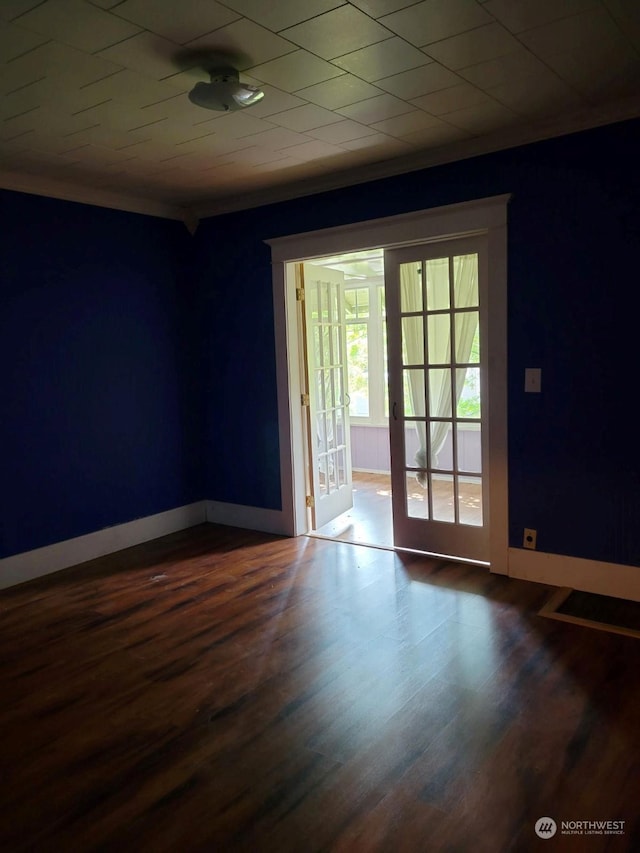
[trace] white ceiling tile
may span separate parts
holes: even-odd
[[[100,56],[87,54],[70,46],[53,41],[50,41],[18,57],[0,69],[0,79],[4,78],[4,73],[19,81],[16,85],[25,84],[48,75],[57,78],[61,85],[79,87],[110,75],[120,70],[118,65]]]
[[[114,14],[175,42],[182,44],[231,23],[238,18],[238,14],[212,0],[208,0],[204,3],[199,0],[180,0],[178,10],[173,3],[160,3],[156,0],[126,0],[113,10]]]
[[[530,76],[542,73],[546,67],[543,62],[536,57],[528,50],[523,47],[512,53],[460,69],[457,73],[475,85],[486,89],[516,80],[523,80]]]
[[[122,0],[87,0],[93,5],[99,7],[103,9],[108,10],[118,5],[124,1]]]
[[[491,16],[473,0],[423,0],[425,1],[381,18],[380,23],[416,46],[423,46],[479,27],[492,21]]]
[[[7,120],[0,121],[0,139],[3,141],[13,141],[41,129],[31,111],[23,116],[18,115]]]
[[[46,35],[78,49],[93,53],[132,36],[141,31],[138,26],[118,18],[81,0],[47,0],[18,19],[20,26]]]
[[[335,109],[381,94],[380,90],[376,87],[351,74],[343,74],[332,79],[298,91],[298,96],[328,109]]]
[[[340,145],[345,142],[375,134],[375,130],[373,130],[368,126],[347,119],[335,123],[309,131],[308,135],[323,141]]]
[[[0,98],[0,119],[4,119],[20,115],[31,110],[38,108],[42,105],[42,98],[36,95],[32,97],[23,98],[21,90],[17,92]],[[26,87],[27,93],[31,87]]]
[[[636,95],[640,89],[640,66],[637,56],[630,45],[622,44],[616,49],[604,43],[591,50],[587,60],[579,53],[568,53],[551,56],[545,59],[550,68],[569,85],[584,95],[588,100],[596,102],[605,98],[616,98]]]
[[[262,82],[270,84],[286,92],[293,92],[340,75],[342,71],[331,64],[302,49],[290,54],[252,68],[250,73]]]
[[[5,164],[10,157],[14,155],[31,149],[36,147],[30,141],[36,135],[32,132],[23,133],[11,138],[4,138],[0,124],[0,139],[2,139],[2,163]]]
[[[143,159],[138,156],[131,156],[130,159],[124,161],[120,164],[120,168],[123,173],[128,174],[135,173],[137,178],[142,178],[156,175],[166,167],[163,164]]]
[[[122,70],[108,77],[83,87],[83,91],[95,99],[95,103],[108,99],[113,99],[128,105],[140,107],[166,99],[175,95],[175,90],[164,82],[157,81],[136,72],[126,69]]]
[[[144,145],[145,152],[153,151],[156,159],[161,160],[171,156],[181,156],[199,150],[199,143],[206,135],[213,139],[213,134],[203,134],[201,130],[185,124],[178,126],[169,120],[163,122],[162,134],[153,134],[152,138]],[[186,143],[194,143],[192,145]]]
[[[9,156],[3,158],[3,169],[8,168],[28,172],[48,173],[50,168],[52,175],[57,175],[57,170],[65,166],[70,166],[75,162],[73,157],[62,155],[49,151],[38,151],[26,149],[25,150],[12,152]]]
[[[196,125],[220,115],[219,112],[203,109],[192,103],[185,94],[180,94],[159,101],[155,103],[142,106],[139,111],[140,117],[149,121],[166,118],[184,125],[191,126]]]
[[[254,146],[235,153],[233,157],[234,162],[237,162],[252,165],[262,165],[267,163],[271,163],[283,160],[285,155],[281,151],[266,150],[260,147]]]
[[[413,111],[413,105],[400,100],[389,94],[385,94],[342,108],[337,111],[345,117],[368,124],[384,120],[405,113]]]
[[[492,15],[511,31],[515,33],[521,32],[559,19],[566,18],[599,5],[599,0],[489,0],[484,7]]]
[[[623,31],[634,46],[637,51],[640,52],[640,4],[635,0],[604,0],[604,4],[607,10],[619,28]]]
[[[363,149],[367,149],[370,154],[364,162],[371,160],[377,161],[382,157],[387,157],[398,156],[411,151],[411,146],[405,141],[378,132],[370,136],[357,139],[343,143],[342,147],[346,148],[353,151]]]
[[[67,137],[60,137],[61,143],[59,147],[61,151],[66,151],[76,147],[81,144],[86,143],[109,147],[117,150],[128,149],[129,151],[149,138],[148,132],[129,132],[125,130],[113,130],[103,125],[95,125]],[[53,141],[54,137],[49,140]]]
[[[108,165],[117,163],[121,163],[132,158],[131,153],[121,150],[117,150],[103,146],[100,146],[89,143],[84,143],[75,148],[71,149],[66,152],[66,156],[77,162]]]
[[[130,131],[130,132],[105,129],[103,125],[95,128],[89,128],[81,133],[77,134],[73,141],[76,139],[82,139],[100,145],[106,145],[114,148],[118,150],[125,150],[135,155],[141,146],[150,141],[148,132]]]
[[[181,57],[180,47],[175,43],[149,32],[143,32],[100,52],[99,56],[128,69],[149,76],[154,79],[158,80],[175,74],[183,68]]]
[[[164,146],[160,148],[155,148],[152,140],[136,149],[136,159],[142,160],[147,168],[147,173],[151,173],[154,168],[165,168],[168,166],[181,167],[190,162],[189,156],[197,156],[195,152],[189,151],[187,145],[182,145],[180,149]],[[211,155],[208,159],[209,166],[215,158]],[[131,153],[125,149],[120,153],[127,154]]]
[[[471,134],[467,131],[449,124],[443,121],[436,126],[427,128],[407,134],[402,137],[404,141],[421,148],[427,147],[434,148],[457,141],[461,139],[468,138]]]
[[[209,163],[214,162],[239,148],[247,147],[251,144],[222,137],[213,133],[207,133],[197,136],[192,135],[196,132],[194,128],[182,128],[182,134],[184,138],[180,138],[180,129],[173,127],[172,134],[175,140],[173,145],[162,148],[157,137],[150,139],[140,155],[151,160],[161,160],[178,155],[189,155],[202,157]]]
[[[186,51],[179,51],[172,57],[168,54],[168,62],[165,67],[169,70],[169,65],[171,66],[171,70],[168,76],[156,76],[146,75],[153,79],[160,80],[167,88],[173,94],[180,92],[188,92],[199,82],[210,82],[210,75],[202,66],[186,68],[181,71],[176,71],[176,64],[183,61],[197,61],[196,57],[191,54],[192,58],[188,60],[189,55]],[[240,79],[245,79],[243,74]]]
[[[0,3],[0,20],[10,21],[41,4],[42,0],[3,0]]]
[[[477,29],[427,46],[424,51],[435,59],[453,70],[462,68],[521,50],[521,45],[508,31],[498,24],[491,24]]]
[[[412,4],[415,0],[349,0],[352,4],[374,18],[378,18],[404,8]]]
[[[113,130],[121,130],[125,131],[136,130],[166,118],[166,116],[146,116],[141,110],[131,106],[126,106],[114,100],[110,100],[77,113],[83,120],[86,125],[93,125],[97,124]]]
[[[333,123],[340,120],[340,117],[333,112],[313,104],[308,104],[280,113],[271,116],[270,119],[274,124],[299,132],[301,132]]]
[[[414,69],[377,81],[376,85],[400,98],[407,100],[426,94],[456,85],[462,82],[458,75],[436,62],[432,62],[427,65]]]
[[[294,168],[300,169],[303,168],[302,161],[292,157],[283,156],[282,158],[271,163],[261,164],[255,168],[256,170],[262,172],[270,172],[277,171],[281,173],[285,170],[290,170]]]
[[[571,88],[548,70],[544,69],[543,75],[537,76],[532,75],[525,79],[513,79],[490,89],[489,93],[493,98],[511,109],[515,112],[527,116],[535,116],[543,114],[551,115],[560,111],[576,109],[584,105],[583,99]]]
[[[154,148],[152,140],[135,148],[135,156],[121,164],[121,168],[126,171],[133,170],[137,176],[151,177],[157,175],[169,169],[179,168],[187,159],[190,152],[185,152],[184,156],[171,156],[166,149],[160,153]],[[207,166],[211,165],[215,158],[210,155]],[[125,149],[122,153],[132,153]]]
[[[194,135],[180,142],[176,142],[176,151],[184,150],[208,155],[220,156],[230,154],[236,151],[244,148],[251,147],[254,143],[250,141],[249,136],[246,140],[236,138],[215,132],[208,132],[203,125],[199,131],[203,134],[199,136]],[[197,132],[196,128],[187,132],[187,136],[191,135],[191,132]]]
[[[225,5],[254,21],[276,32],[345,4],[346,0],[293,0],[225,0]]]
[[[413,103],[422,109],[434,115],[441,115],[458,110],[490,102],[491,98],[484,92],[468,83],[461,84],[414,99]]]
[[[308,142],[283,149],[283,152],[287,155],[304,161],[311,160],[322,159],[335,156],[343,153],[343,150],[337,146],[317,140],[313,140]]]
[[[508,108],[492,100],[490,102],[458,110],[447,114],[446,121],[451,124],[462,129],[467,130],[475,134],[488,133],[519,122],[519,116]]]
[[[42,68],[38,69],[35,65],[31,64],[26,67],[22,67],[16,65],[16,61],[12,61],[4,65],[0,65],[0,94],[4,95],[20,89],[26,86],[31,85],[43,79]]]
[[[589,52],[593,50],[597,51],[610,49],[614,50],[625,45],[625,38],[605,9],[599,8],[520,33],[519,37],[524,44],[537,55],[544,59],[559,54],[573,53],[582,54],[585,64],[589,62]]]
[[[184,153],[175,155],[175,161],[180,167],[200,173],[221,164],[229,159],[232,155],[217,155],[212,153],[208,153],[195,151],[185,151]],[[144,165],[151,167],[154,165],[150,162]],[[166,162],[174,162],[173,158],[172,160]]]
[[[3,130],[6,129],[7,134],[16,135],[21,132],[32,130],[38,133],[45,133],[69,137],[73,134],[90,127],[97,122],[83,113],[74,116],[66,114],[50,106],[41,107],[14,118],[4,120],[2,124]]]
[[[3,96],[0,100],[0,109],[4,115],[14,115],[35,107],[43,107],[54,102],[58,109],[68,114],[72,114],[84,109],[92,107],[109,99],[84,87],[79,88],[73,87],[61,88],[58,80],[53,77],[47,77]]]
[[[433,61],[421,51],[399,38],[393,37],[382,42],[369,46],[334,59],[333,63],[370,83],[397,73],[426,64]]]
[[[345,5],[283,31],[282,35],[304,48],[325,59],[331,59],[384,40],[389,37],[389,32],[362,12],[349,5]]]
[[[268,117],[273,114],[304,105],[306,101],[301,98],[265,84],[255,83],[261,87],[264,92],[264,98],[257,103],[251,106],[251,115],[255,117]]]
[[[250,135],[273,129],[274,125],[270,122],[262,119],[253,117],[246,112],[232,112],[234,113],[223,114],[213,119],[198,123],[194,126],[201,128],[205,132],[215,133],[225,137],[238,139]]]
[[[382,140],[390,140],[391,138],[377,132],[374,133],[367,136],[360,137],[350,140],[344,140],[341,144],[340,142],[341,147],[350,151],[357,151],[374,147],[381,144]]]
[[[375,123],[370,127],[391,136],[403,137],[410,133],[422,130],[426,128],[436,127],[441,124],[440,120],[419,109],[415,111],[398,116],[394,118]]]
[[[251,67],[285,55],[296,50],[296,45],[265,28],[247,19],[240,19],[205,36],[194,40],[187,45],[189,49],[229,52],[234,56],[233,66],[240,70],[245,70]]]
[[[283,128],[275,128],[265,131],[244,137],[245,141],[253,145],[259,145],[270,150],[278,150],[295,145],[302,144],[308,141],[308,137],[302,134]]]
[[[47,41],[46,37],[16,25],[8,23],[0,23],[0,55],[4,63],[8,62],[14,58],[31,50]]]

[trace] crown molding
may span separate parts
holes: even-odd
[[[30,174],[0,170],[0,188],[8,190],[43,196],[68,201],[157,217],[184,221],[186,214],[184,208],[163,202],[119,193],[99,188],[85,186]]]

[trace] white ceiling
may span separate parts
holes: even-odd
[[[190,218],[354,183],[583,128],[640,115],[640,0],[224,0],[0,0],[0,186],[170,216]],[[196,108],[186,96],[196,81],[209,79],[188,55],[205,48],[237,53],[242,79],[265,89],[262,102],[239,112],[224,114]]]

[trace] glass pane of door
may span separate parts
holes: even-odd
[[[310,464],[313,505],[313,527],[319,528],[352,506],[353,496],[351,468],[349,413],[348,397],[345,391],[347,384],[346,334],[345,329],[345,302],[342,295],[343,274],[336,270],[304,264],[304,277],[306,338],[314,344],[307,350],[309,401]]]

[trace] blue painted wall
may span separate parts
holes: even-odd
[[[193,292],[188,250],[192,239],[181,223],[11,192],[0,192],[0,378],[0,558],[203,499],[201,468],[202,413],[198,312]]]
[[[263,239],[503,193],[513,193],[509,209],[509,501],[511,545],[520,546],[524,526],[537,528],[539,550],[640,566],[640,466],[636,458],[635,402],[637,393],[640,219],[638,161],[640,122],[633,121],[407,175],[207,220],[192,238],[180,223],[16,193],[0,192],[0,553],[3,557],[206,498],[267,508],[280,508],[279,454],[270,252]],[[543,368],[543,394],[524,395],[523,376],[527,365]]]
[[[368,184],[211,219],[201,223],[194,240],[194,270],[204,303],[207,425],[205,445],[207,498],[271,508],[280,508],[275,365],[269,248],[262,242],[268,238],[505,193],[514,194],[509,208],[508,381],[510,543],[519,548],[524,526],[536,528],[541,551],[640,566],[640,466],[636,457],[635,400],[637,396],[640,244],[639,181],[640,122],[632,121]],[[539,396],[523,394],[524,367],[542,367],[544,391]]]

